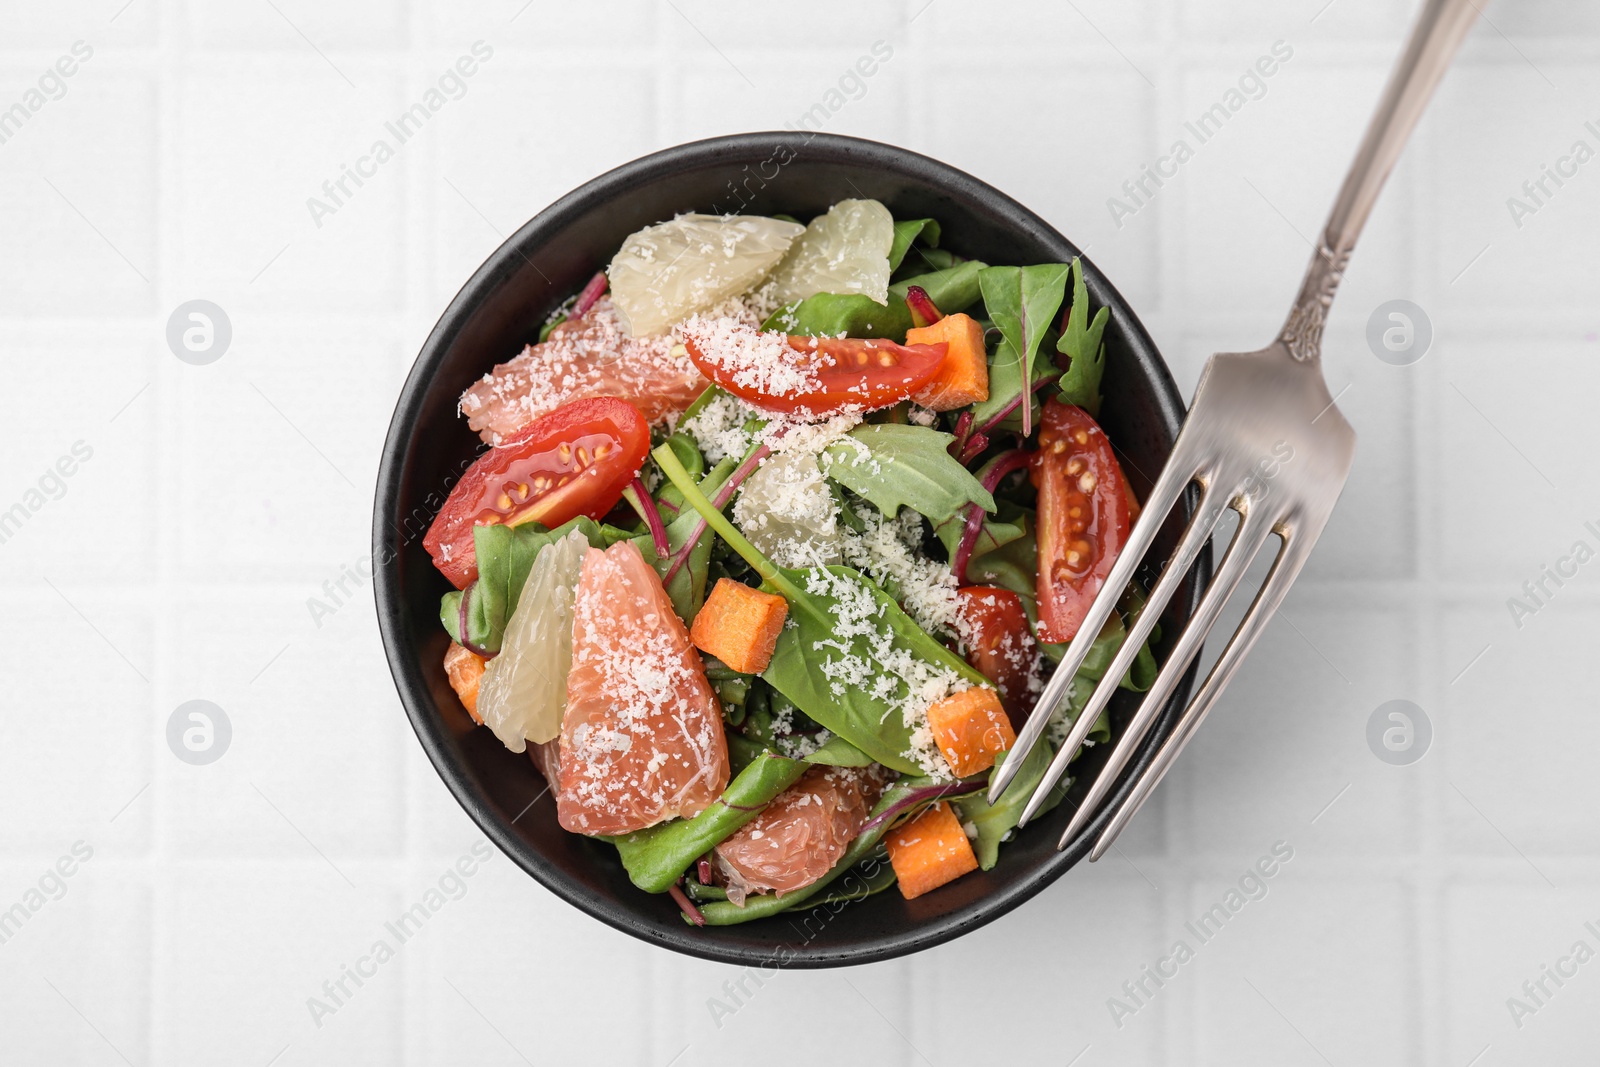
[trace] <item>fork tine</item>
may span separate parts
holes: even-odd
[[[1023,814],[1023,824],[1032,817],[1038,804],[1059,778],[1114,693],[1167,604],[1186,577],[1197,556],[1207,543],[1225,509],[1225,505],[1213,503],[1220,496],[1209,483],[1205,488],[1190,523],[1147,599],[1145,607],[1103,676],[1096,685],[1086,705],[1072,725],[1046,776],[1048,784],[1031,799]],[[1108,585],[1099,595],[1120,598],[1121,591]]]
[[[1135,714],[1071,820],[1057,847],[1062,850],[1087,822],[1132,757],[1185,672],[1254,557],[1272,532],[1264,508],[1247,506],[1214,579]],[[1043,782],[1028,806],[1036,810],[1044,801],[1049,788]],[[1064,747],[1056,756],[1064,771],[1063,754],[1069,762],[1073,753]]]
[[[1314,528],[1289,528],[1277,557],[1243,620],[1177,725],[1100,835],[1089,857],[1092,862],[1100,858],[1149,797],[1203,721],[1281,603],[1310,553],[1323,524],[1319,521]]]
[[[1192,480],[1208,481],[1208,474],[1194,458],[1196,447],[1186,443],[1182,431],[1172,453],[1101,590],[1063,656],[1011,750],[1011,755],[999,766],[987,794],[990,804],[998,801],[1042,735],[1053,712],[1088,653],[1094,641],[1171,510]]]

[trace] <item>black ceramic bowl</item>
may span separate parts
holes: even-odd
[[[847,197],[878,198],[899,218],[933,217],[943,225],[943,245],[962,255],[1005,265],[1067,261],[1080,252],[1041,218],[993,188],[936,160],[884,144],[837,136],[766,133],[715,138],[660,151],[596,178],[547,208],[494,252],[455,298],[428,338],[401,393],[385,444],[377,487],[374,521],[375,597],[389,664],[414,730],[441,777],[488,837],[539,882],[581,910],[638,938],[685,953],[726,962],[816,967],[854,964],[902,955],[943,942],[993,920],[1038,893],[1082,858],[1107,817],[1104,813],[1066,852],[1054,849],[1072,804],[1064,804],[1006,845],[994,870],[969,875],[911,902],[892,891],[842,907],[722,928],[688,927],[669,897],[649,895],[632,887],[612,847],[559,829],[552,798],[526,756],[509,753],[488,730],[475,727],[449,687],[441,662],[449,640],[437,619],[440,596],[449,589],[420,542],[455,478],[481,447],[455,408],[463,388],[532,339],[551,310],[604,266],[629,233],[682,212],[784,213],[806,220]],[[1152,341],[1124,300],[1087,259],[1083,269],[1093,303],[1110,307],[1102,420],[1137,490],[1144,495],[1172,447],[1184,411],[1181,397]],[[1202,563],[1175,599],[1162,626],[1169,644],[1196,604],[1209,573]],[[1145,767],[1156,743],[1168,735],[1192,682],[1191,670],[1129,772]],[[1129,693],[1119,693],[1111,711],[1119,726],[1134,709]],[[1151,558],[1165,558],[1180,529],[1175,517]],[[1078,763],[1080,784],[1105,753],[1104,747]],[[1126,774],[1112,798],[1123,797],[1131,779]]]

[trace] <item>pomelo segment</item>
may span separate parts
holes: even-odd
[[[730,900],[739,905],[751,893],[789,892],[808,886],[830,870],[856,837],[886,784],[877,768],[847,768],[820,766],[808,770],[795,784],[779,796],[757,817],[714,849],[717,878],[726,885]]]
[[[893,244],[894,220],[887,208],[876,200],[847,199],[837,202],[827,213],[813,220],[773,273],[762,294],[774,308],[821,293],[864,295],[881,304],[887,304],[887,291],[891,272],[888,257]]]
[[[603,552],[590,548],[584,558],[573,614],[571,669],[567,677],[567,706],[562,723],[557,811],[561,827],[585,835],[615,835],[639,830],[671,818],[695,815],[720,797],[729,780],[729,760],[720,707],[698,656],[658,577],[631,541],[622,541]]]
[[[544,342],[527,346],[520,355],[494,368],[464,392],[459,405],[470,426],[487,444],[497,444],[534,420],[573,400],[612,395],[635,405],[651,425],[683,412],[709,384],[673,337],[634,338],[628,335],[611,300],[602,296],[586,314],[558,325]]]
[[[545,743],[559,736],[566,702],[566,678],[570,662],[574,597],[589,542],[581,532],[577,530],[541,549],[529,573],[506,629],[500,653],[487,663],[478,693],[478,714],[510,751],[523,752],[527,742]]]
[[[654,337],[694,313],[708,310],[755,287],[777,265],[804,228],[797,224],[758,216],[728,216],[686,214],[629,235],[607,268],[613,300],[625,330],[634,338]]]

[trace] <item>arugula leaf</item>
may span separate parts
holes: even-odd
[[[1018,351],[1009,339],[1002,338],[989,360],[989,398],[975,404],[972,408],[975,426],[983,427],[1004,412],[1008,413],[996,423],[994,429],[1020,432],[1023,424],[1022,407],[1018,399],[1022,391],[1022,367]],[[1059,373],[1048,361],[1040,361],[1032,367],[1034,385],[1050,379]],[[1039,402],[1036,396],[1030,396],[1028,404],[1030,426],[1038,417]]]
[[[929,248],[937,247],[941,234],[941,227],[936,220],[926,218],[914,220],[895,221],[892,246],[888,257],[891,271],[898,269],[915,241],[920,237]]]
[[[812,764],[842,767],[868,767],[874,762],[870,757],[841,737],[835,735],[813,752],[802,758],[804,762]]]
[[[612,838],[632,882],[646,892],[663,893],[701,856],[758,816],[764,807],[802,776],[808,765],[767,752],[755,758],[731,782],[718,800],[689,820],[680,819]]]
[[[849,440],[835,441],[818,457],[824,474],[869,501],[887,518],[893,520],[902,504],[938,523],[964,512],[968,503],[978,503],[987,513],[995,511],[994,497],[947,449],[954,436],[923,426],[884,423],[860,425],[848,433]]]
[[[872,687],[841,685],[828,676],[832,665],[847,656],[880,663],[886,654],[908,656],[911,662],[951,673],[973,685],[987,684],[981,675],[910,619],[893,598],[860,572],[840,566],[794,570],[780,568],[764,557],[696,487],[668,448],[656,448],[654,455],[667,477],[683,491],[687,501],[763,580],[763,588],[786,597],[790,613],[763,679],[808,716],[885,766],[913,775],[922,769],[905,754],[912,751],[911,732],[898,708],[910,695],[909,682],[898,673],[880,673]],[[872,607],[847,635],[839,633],[839,598],[845,596],[858,603],[861,597],[870,598]],[[807,586],[817,581],[839,595],[809,591]]]
[[[599,524],[585,517],[578,517],[551,531],[536,522],[510,526],[495,524],[474,527],[474,547],[479,573],[478,579],[464,591],[448,592],[441,601],[441,620],[452,639],[461,642],[461,601],[466,598],[467,637],[473,646],[492,653],[499,651],[505,630],[537,555],[546,546],[574,529],[580,529],[593,547],[604,548],[617,541],[632,538],[631,532]]]
[[[969,308],[980,298],[979,275],[986,265],[976,261],[965,261],[947,269],[910,277],[889,286],[887,307],[862,294],[818,294],[776,310],[762,326],[762,330],[778,330],[796,335],[821,336],[880,337],[902,342],[913,323],[904,297],[912,284],[921,286],[943,313],[950,314]]]
[[[1044,264],[1026,267],[987,267],[978,275],[986,311],[1019,356],[1020,372],[1016,375],[1019,382],[1032,379],[1037,350],[1063,300],[1070,267],[1063,264]],[[1022,430],[1025,436],[1032,432],[1031,404],[1022,404]]]
[[[1090,318],[1088,293],[1083,277],[1081,259],[1075,258],[1071,264],[1073,289],[1068,321],[1057,343],[1057,351],[1068,356],[1070,361],[1066,371],[1059,380],[1060,400],[1081,407],[1097,418],[1101,401],[1099,388],[1104,368],[1104,348],[1102,337],[1109,318],[1109,308],[1103,306]]]

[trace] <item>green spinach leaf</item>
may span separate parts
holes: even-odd
[[[849,440],[835,441],[819,456],[824,475],[860,495],[891,520],[904,505],[938,523],[964,512],[967,504],[976,503],[989,513],[996,508],[993,496],[947,449],[954,436],[929,427],[889,423],[860,425],[848,433]]]
[[[941,228],[936,220],[926,218],[914,220],[897,221],[894,225],[893,241],[889,255],[889,260],[891,271],[898,269],[915,242],[920,238],[927,247],[932,248],[937,247],[941,234]]]
[[[844,767],[861,767],[870,766],[874,762],[870,757],[841,737],[833,736],[819,748],[803,758],[804,762],[821,765]]]
[[[634,884],[649,893],[663,893],[701,856],[759,815],[765,806],[796,781],[808,769],[805,763],[764,752],[744,768],[730,783],[720,799],[689,820],[676,820],[612,839]]]
[[[977,302],[981,294],[979,276],[985,265],[977,261],[965,261],[947,269],[910,277],[889,287],[887,306],[860,294],[818,294],[779,309],[763,324],[763,330],[780,330],[791,334],[814,336],[878,337],[903,342],[906,332],[913,324],[904,296],[912,284],[922,286],[942,312],[951,314],[964,310]]]
[[[1001,338],[989,360],[989,397],[975,404],[972,409],[975,425],[982,427],[994,422],[991,433],[997,430],[1020,432],[1023,425],[1022,405],[1019,400],[1023,387],[1022,364],[1017,350],[1009,339]],[[1060,373],[1047,361],[1039,361],[1031,368],[1035,387]],[[1030,426],[1037,421],[1040,406],[1036,395],[1030,395],[1028,402],[1028,417]],[[998,422],[993,421],[1004,412]]]

